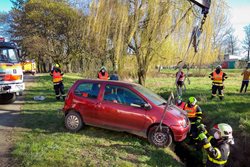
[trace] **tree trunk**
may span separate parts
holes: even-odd
[[[248,50],[248,61],[250,61],[250,50]]]
[[[138,71],[138,83],[144,86],[145,86],[146,75],[146,71],[144,69],[140,68]]]

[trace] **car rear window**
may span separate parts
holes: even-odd
[[[105,87],[104,100],[109,101],[116,103],[128,105],[132,106],[136,106],[140,107],[143,104],[145,104],[145,101],[140,97],[132,91],[126,88],[120,86],[108,85]]]
[[[98,83],[80,83],[76,88],[74,92],[75,95],[88,98],[94,98],[96,99],[99,93],[100,88],[100,84]]]

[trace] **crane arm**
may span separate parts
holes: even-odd
[[[202,8],[202,14],[206,14],[204,15],[208,14],[211,3],[211,0],[187,0],[193,3]]]

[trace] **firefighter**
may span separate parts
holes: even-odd
[[[189,119],[191,124],[190,135],[191,139],[196,139],[198,135],[198,131],[197,126],[199,126],[201,124],[202,116],[202,111],[200,107],[196,104],[197,102],[196,98],[194,97],[190,97],[187,104],[185,104],[184,109],[187,113],[187,115]],[[192,142],[194,142],[193,140]]]
[[[223,167],[227,162],[230,152],[230,146],[234,144],[234,140],[232,134],[232,129],[230,125],[223,123],[222,123],[214,125],[211,131],[213,135],[207,137],[207,136],[202,130],[201,133],[199,135],[199,139],[202,143],[204,149],[206,150],[207,154],[207,158],[206,167]]]
[[[98,73],[98,78],[104,80],[108,80],[109,78],[109,77],[106,67],[102,66],[99,72]]]
[[[184,85],[185,75],[183,71],[182,70],[181,68],[176,74],[176,79],[177,93],[178,95],[182,96],[182,88]]]
[[[62,73],[59,65],[60,64],[55,64],[53,68],[50,73],[51,77],[52,76],[54,87],[56,98],[56,100],[60,100],[60,96],[62,96],[63,100],[65,100],[65,96],[66,96],[64,91],[63,78],[63,71]]]
[[[182,102],[182,97],[180,96],[178,96],[176,102],[176,104],[175,105],[179,108],[183,110],[186,104],[183,100]]]
[[[209,75],[209,79],[210,77],[212,81],[213,79],[212,86],[212,92],[211,99],[212,99],[217,96],[216,95],[217,89],[218,91],[220,100],[223,100],[224,96],[223,91],[224,87],[224,83],[223,85],[225,79],[227,79],[227,77],[226,73],[223,72],[222,69],[221,65],[219,65],[215,68],[217,69]]]

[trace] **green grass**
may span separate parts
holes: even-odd
[[[78,133],[69,133],[64,127],[64,122],[62,117],[58,116],[57,110],[63,107],[63,102],[59,102],[55,100],[53,88],[50,77],[45,75],[37,78],[36,82],[26,91],[26,101],[21,116],[22,127],[30,130],[22,132],[20,138],[16,143],[12,154],[16,158],[19,163],[18,166],[34,166],[32,167],[63,166],[170,166],[168,167],[182,166],[175,154],[169,148],[165,149],[158,149],[150,145],[146,140],[127,133],[116,132],[87,126]],[[68,90],[75,80],[79,79],[80,77],[76,75],[65,75],[64,80],[66,90]],[[43,101],[34,101],[33,96],[42,95],[47,98]]]
[[[233,70],[232,69],[224,70],[224,72],[228,74],[228,78],[225,82],[225,91],[224,89],[225,99],[221,102],[218,97],[210,101],[211,91],[211,81],[207,76],[212,72],[208,70],[207,71],[203,70],[203,74],[207,74],[203,77],[190,77],[191,84],[189,86],[186,81],[186,86],[187,90],[183,93],[183,97],[186,102],[189,96],[196,96],[199,100],[198,104],[200,105],[203,111],[205,119],[205,123],[208,125],[209,129],[213,124],[223,122],[230,124],[233,127],[234,131],[244,131],[250,133],[250,107],[249,109],[250,101],[250,87],[247,94],[240,94],[239,92],[242,80],[241,74],[242,70],[237,69]],[[147,87],[151,88],[166,99],[171,91],[175,92],[176,88],[174,85],[174,78],[166,75],[166,77],[156,78],[151,78],[147,80]],[[169,72],[175,73],[177,70],[168,70],[168,74]],[[197,73],[195,70],[191,70],[190,74]]]
[[[87,126],[78,133],[68,133],[64,126],[63,118],[57,115],[57,110],[63,107],[63,103],[55,100],[53,88],[50,76],[39,76],[35,84],[27,90],[26,103],[24,106],[20,121],[23,121],[23,127],[30,130],[22,133],[14,148],[13,154],[20,163],[19,166],[101,166],[182,166],[182,164],[175,159],[178,159],[171,149],[157,149],[150,145],[146,140],[130,134],[106,130]],[[240,142],[244,137],[245,134],[250,134],[250,110],[249,106],[250,100],[250,93],[244,94],[238,94],[242,78],[240,75],[241,70],[225,70],[229,78],[225,82],[225,100],[221,101],[217,98],[213,100],[209,100],[211,93],[211,81],[207,75],[212,71],[202,70],[205,77],[190,77],[191,85],[187,85],[187,89],[183,97],[186,101],[190,95],[197,97],[204,114],[204,121],[209,130],[214,123],[228,123],[233,127],[235,136],[238,143],[238,151],[242,150],[246,146]],[[159,75],[161,77],[148,78],[146,86],[159,94],[166,99],[171,91],[175,91],[174,80],[169,74],[175,74],[176,70],[169,70]],[[76,75],[66,75],[64,81],[66,90],[80,77]],[[34,101],[33,96],[42,95],[46,97],[46,101]],[[191,75],[198,72],[194,70],[191,70]],[[239,160],[236,157],[235,161]]]

